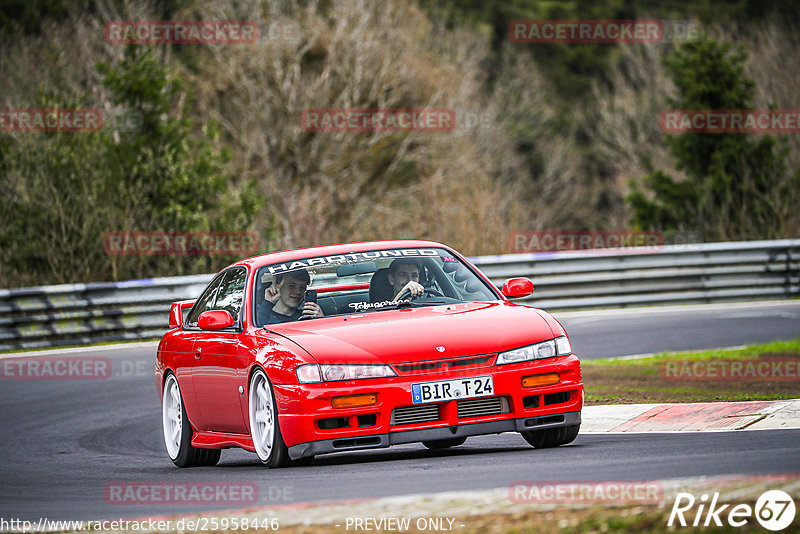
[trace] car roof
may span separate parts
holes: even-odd
[[[231,265],[243,265],[256,268],[266,265],[320,256],[334,255],[383,249],[429,247],[451,248],[437,242],[421,240],[389,240],[387,241],[376,241],[329,245],[303,248],[269,253],[241,260]]]

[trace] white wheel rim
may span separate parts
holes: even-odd
[[[266,461],[270,456],[272,451],[275,428],[275,413],[271,389],[263,373],[259,371],[254,374],[250,384],[249,411],[251,434],[256,451],[261,461]]]
[[[165,385],[162,402],[162,419],[165,444],[171,459],[177,458],[179,452],[182,435],[182,408],[180,392],[175,375],[170,375]]]

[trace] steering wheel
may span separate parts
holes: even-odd
[[[300,320],[305,320],[314,319],[318,317],[314,315],[302,315],[297,319]]]
[[[424,290],[423,296],[428,295],[446,298],[441,292],[435,289],[425,287]],[[404,292],[397,296],[396,301],[402,300],[408,296],[411,296],[411,290],[405,290]],[[418,297],[412,297],[413,299]]]

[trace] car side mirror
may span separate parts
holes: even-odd
[[[219,330],[233,326],[236,322],[230,313],[226,310],[212,310],[201,313],[198,319],[198,326],[203,330]]]
[[[505,280],[501,291],[503,295],[509,298],[520,298],[528,296],[532,294],[534,289],[533,283],[530,279],[523,277],[518,277]]]

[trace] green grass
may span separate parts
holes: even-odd
[[[595,360],[586,360],[581,363],[587,404],[698,402],[773,400],[793,399],[800,397],[800,381],[796,379],[783,380],[774,378],[767,378],[760,380],[712,380],[695,380],[664,376],[664,363],[675,362],[755,360],[766,356],[800,358],[800,339],[747,346],[736,349],[717,349],[701,351],[661,353],[652,356],[630,359],[623,358]]]
[[[663,352],[651,356],[633,359],[613,358],[590,360],[582,360],[582,366],[605,365],[634,367],[639,366],[651,366],[655,363],[659,363],[667,361],[694,361],[718,359],[732,360],[757,358],[763,354],[780,354],[788,356],[800,356],[800,338],[787,341],[775,341],[770,343],[750,345],[744,348],[730,349],[714,349],[702,351],[674,352]]]

